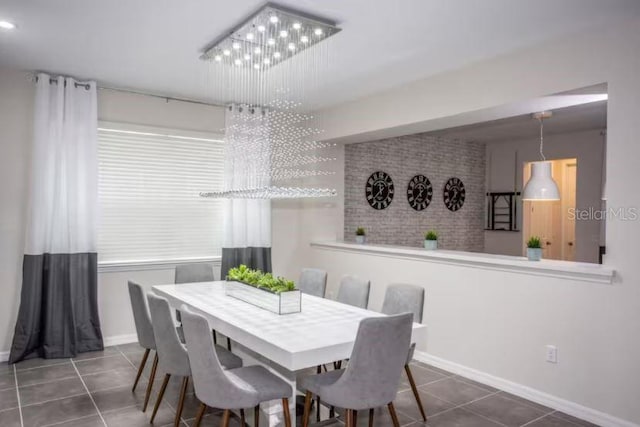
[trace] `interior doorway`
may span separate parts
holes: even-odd
[[[523,254],[526,254],[526,244],[529,237],[534,236],[540,237],[543,249],[543,258],[561,260],[574,261],[576,249],[575,230],[575,217],[569,213],[576,208],[576,192],[577,158],[552,160],[552,176],[559,188],[560,196],[560,201],[524,201],[523,208]],[[523,174],[524,183],[528,182],[531,172],[531,163],[525,163]]]

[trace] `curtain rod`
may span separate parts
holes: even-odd
[[[97,89],[126,93],[163,99],[167,102],[172,101],[176,101],[201,105],[219,107],[226,107],[226,105],[195,100],[184,98],[180,98],[155,94],[136,90],[97,85]],[[87,91],[90,87],[90,85],[86,83],[80,83],[76,82],[74,87],[84,87]],[[31,73],[31,81],[38,82],[38,77],[35,73]],[[54,78],[50,78],[50,84],[57,84],[57,80]]]

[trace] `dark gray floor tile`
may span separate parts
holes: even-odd
[[[63,379],[73,377],[77,377],[77,373],[70,361],[68,361],[62,364],[55,365],[19,371],[17,372],[18,386],[20,387]]]
[[[35,404],[57,399],[69,397],[87,393],[79,377],[76,376],[71,378],[23,387],[19,388],[21,404],[23,406]]]
[[[582,424],[577,424],[569,420],[558,417],[553,414],[546,416],[527,425],[527,427],[577,427]]]
[[[22,361],[15,364],[16,370],[20,371],[21,370],[36,368],[40,367],[58,365],[62,364],[69,363],[70,359],[66,358],[58,359],[51,359],[33,358],[26,360]]]
[[[136,372],[128,367],[123,369],[119,369],[101,372],[96,374],[91,374],[83,375],[83,379],[87,387],[90,392],[107,389],[127,386],[132,387],[135,379]],[[136,388],[144,389],[147,385],[147,381],[145,378],[141,378]]]
[[[91,393],[92,396],[96,404],[101,412],[111,411],[132,406],[135,406],[139,409],[141,409],[144,401],[144,388],[137,389],[135,393],[131,393],[131,386],[126,386],[117,388],[99,391]],[[155,400],[155,396],[150,401],[150,406]]]
[[[502,391],[498,393],[501,397],[502,396],[515,401],[537,409],[546,413],[550,413],[555,411],[553,409],[537,403],[531,401],[509,393]]]
[[[471,402],[473,400],[481,398],[491,394],[491,392],[454,377],[450,377],[440,381],[435,382],[419,387],[421,389],[434,396],[446,401],[459,405]]]
[[[496,388],[488,385],[469,379],[468,378],[456,375],[454,378],[458,379],[458,380],[466,382],[475,386],[486,390],[494,393],[500,391]]]
[[[93,415],[86,417],[80,418],[57,424],[49,427],[105,427],[104,423],[99,415]]]
[[[57,423],[60,423],[94,415],[98,415],[94,405],[87,393],[85,395],[67,398],[34,405],[26,406],[22,408],[24,423],[24,427],[39,427]]]
[[[140,343],[135,342],[134,343],[130,343],[116,346],[116,348],[120,351],[125,353],[132,352],[144,352],[145,349],[138,344]]]
[[[498,394],[494,394],[466,405],[463,408],[478,414],[509,427],[517,427],[541,417],[547,413],[524,404],[507,398]]]
[[[416,361],[415,360],[411,362],[411,365],[419,366],[439,373],[445,376],[453,376],[454,374],[450,372],[436,367],[422,362]]]
[[[15,388],[15,377],[12,369],[11,371],[4,372],[4,371],[0,372],[0,390],[5,390],[11,388]]]
[[[129,369],[134,371],[134,369],[130,362],[121,354],[104,357],[95,359],[83,360],[75,362],[77,368],[81,375],[97,373],[117,369]]]
[[[398,412],[401,412],[409,416],[415,420],[422,421],[422,418],[414,396],[411,390],[407,390],[397,394],[394,404]],[[453,403],[447,402],[427,393],[420,389],[419,392],[427,417],[431,416],[446,410],[451,409],[455,406]]]
[[[0,426],[5,427],[21,427],[19,408],[15,408],[7,410],[3,411],[0,411]]]
[[[561,412],[554,412],[552,417],[560,418],[564,420],[569,421],[579,426],[584,427],[598,427],[597,425],[581,419],[577,418],[565,413]]]
[[[221,425],[222,416],[222,412],[214,412],[216,413],[211,413],[204,416],[202,420],[201,426],[217,426]],[[241,427],[241,423],[240,423],[238,418],[232,417],[229,424],[230,427]],[[190,420],[186,422],[189,426],[193,426],[195,424],[195,420]],[[302,424],[301,422],[297,425],[301,426]],[[265,423],[261,423],[260,425],[265,425]],[[252,423],[248,425],[253,425]]]
[[[420,366],[413,365],[411,368],[412,375],[417,386],[424,385],[447,377],[443,374]],[[409,387],[409,382],[407,377],[406,372],[403,371],[402,379],[402,383]]]
[[[447,411],[440,414],[429,417],[427,424],[430,427],[496,427],[501,425],[460,408],[457,408],[450,411]]]
[[[162,426],[173,423],[175,412],[168,406],[160,407],[155,420],[154,424],[150,424],[151,409],[149,409],[144,414],[138,406],[131,406],[108,412],[103,412],[103,416],[108,427],[121,427],[125,426],[130,427],[147,427],[153,425],[158,426]],[[218,425],[216,424],[205,424],[203,421],[202,426],[209,425]]]
[[[101,351],[95,351],[89,352],[81,353],[76,357],[72,359],[75,361],[80,360],[84,360],[103,357],[116,355],[120,355],[120,351],[115,347],[106,347]]]
[[[385,427],[393,425],[387,406],[374,409],[374,427]],[[357,417],[357,426],[369,426],[369,411],[359,411]],[[413,423],[416,420],[398,411],[396,406],[396,410],[399,422],[402,427]]]
[[[18,407],[18,401],[17,394],[15,388],[11,389],[0,391],[0,410],[4,410]]]

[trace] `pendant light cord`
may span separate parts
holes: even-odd
[[[539,118],[540,126],[540,154],[543,161],[546,161],[546,158],[543,153],[543,118]]]

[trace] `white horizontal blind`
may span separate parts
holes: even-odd
[[[220,200],[200,198],[198,192],[221,190],[223,177],[223,142],[217,139],[186,137],[175,131],[161,133],[132,131],[115,127],[100,128],[98,133],[99,145],[99,196],[101,212],[98,247],[100,263],[124,263],[173,261],[212,258],[221,255],[222,237],[222,204]]]

